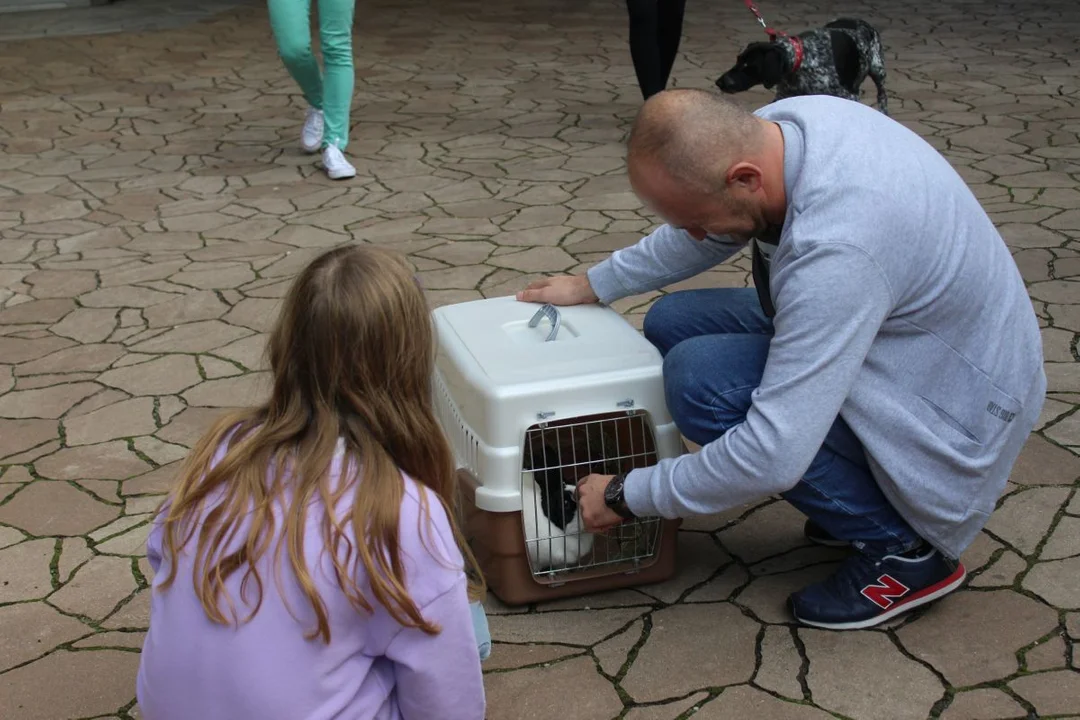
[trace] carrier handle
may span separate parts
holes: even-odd
[[[549,342],[555,340],[561,325],[561,317],[559,312],[552,304],[544,304],[534,315],[530,320],[528,324],[528,328],[535,328],[543,317],[547,317],[552,324],[552,329],[544,342]]]

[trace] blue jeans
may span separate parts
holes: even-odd
[[[480,601],[470,603],[470,607],[471,617],[477,641],[478,652],[482,663],[490,657],[492,646],[492,642],[485,609]]]
[[[678,428],[690,441],[703,446],[723,435],[728,429],[744,421],[751,404],[752,393],[761,381],[773,332],[772,322],[763,314],[754,288],[692,290],[673,293],[657,300],[644,319],[644,335],[664,356],[663,374],[668,407]],[[886,499],[870,471],[862,445],[847,424],[838,416],[801,482],[781,496],[836,539],[849,541],[860,549],[881,554],[900,552],[916,547],[922,540]]]

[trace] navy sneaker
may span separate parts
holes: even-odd
[[[936,550],[924,545],[921,549],[902,554],[873,558],[859,551],[846,559],[837,571],[824,581],[807,587],[791,595],[788,601],[795,619],[804,625],[835,630],[858,629],[871,627],[939,598],[960,587],[967,575],[962,563],[947,559]]]
[[[804,536],[812,543],[827,547],[846,547],[850,545],[849,541],[837,539],[812,520],[806,520],[804,527]]]

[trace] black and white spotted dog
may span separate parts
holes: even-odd
[[[761,84],[767,89],[776,88],[776,99],[802,95],[824,94],[859,101],[863,81],[869,76],[877,87],[877,108],[887,116],[887,95],[884,85],[886,75],[879,33],[864,20],[841,18],[826,24],[823,28],[807,31],[796,36],[776,35],[771,42],[755,42],[747,46],[738,57],[735,65],[715,81],[724,93],[739,93]]]

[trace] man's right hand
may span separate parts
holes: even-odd
[[[518,301],[538,303],[546,303],[559,306],[563,306],[594,303],[599,301],[590,284],[586,274],[575,276],[562,276],[543,278],[528,285],[525,290],[517,293],[516,297]]]

